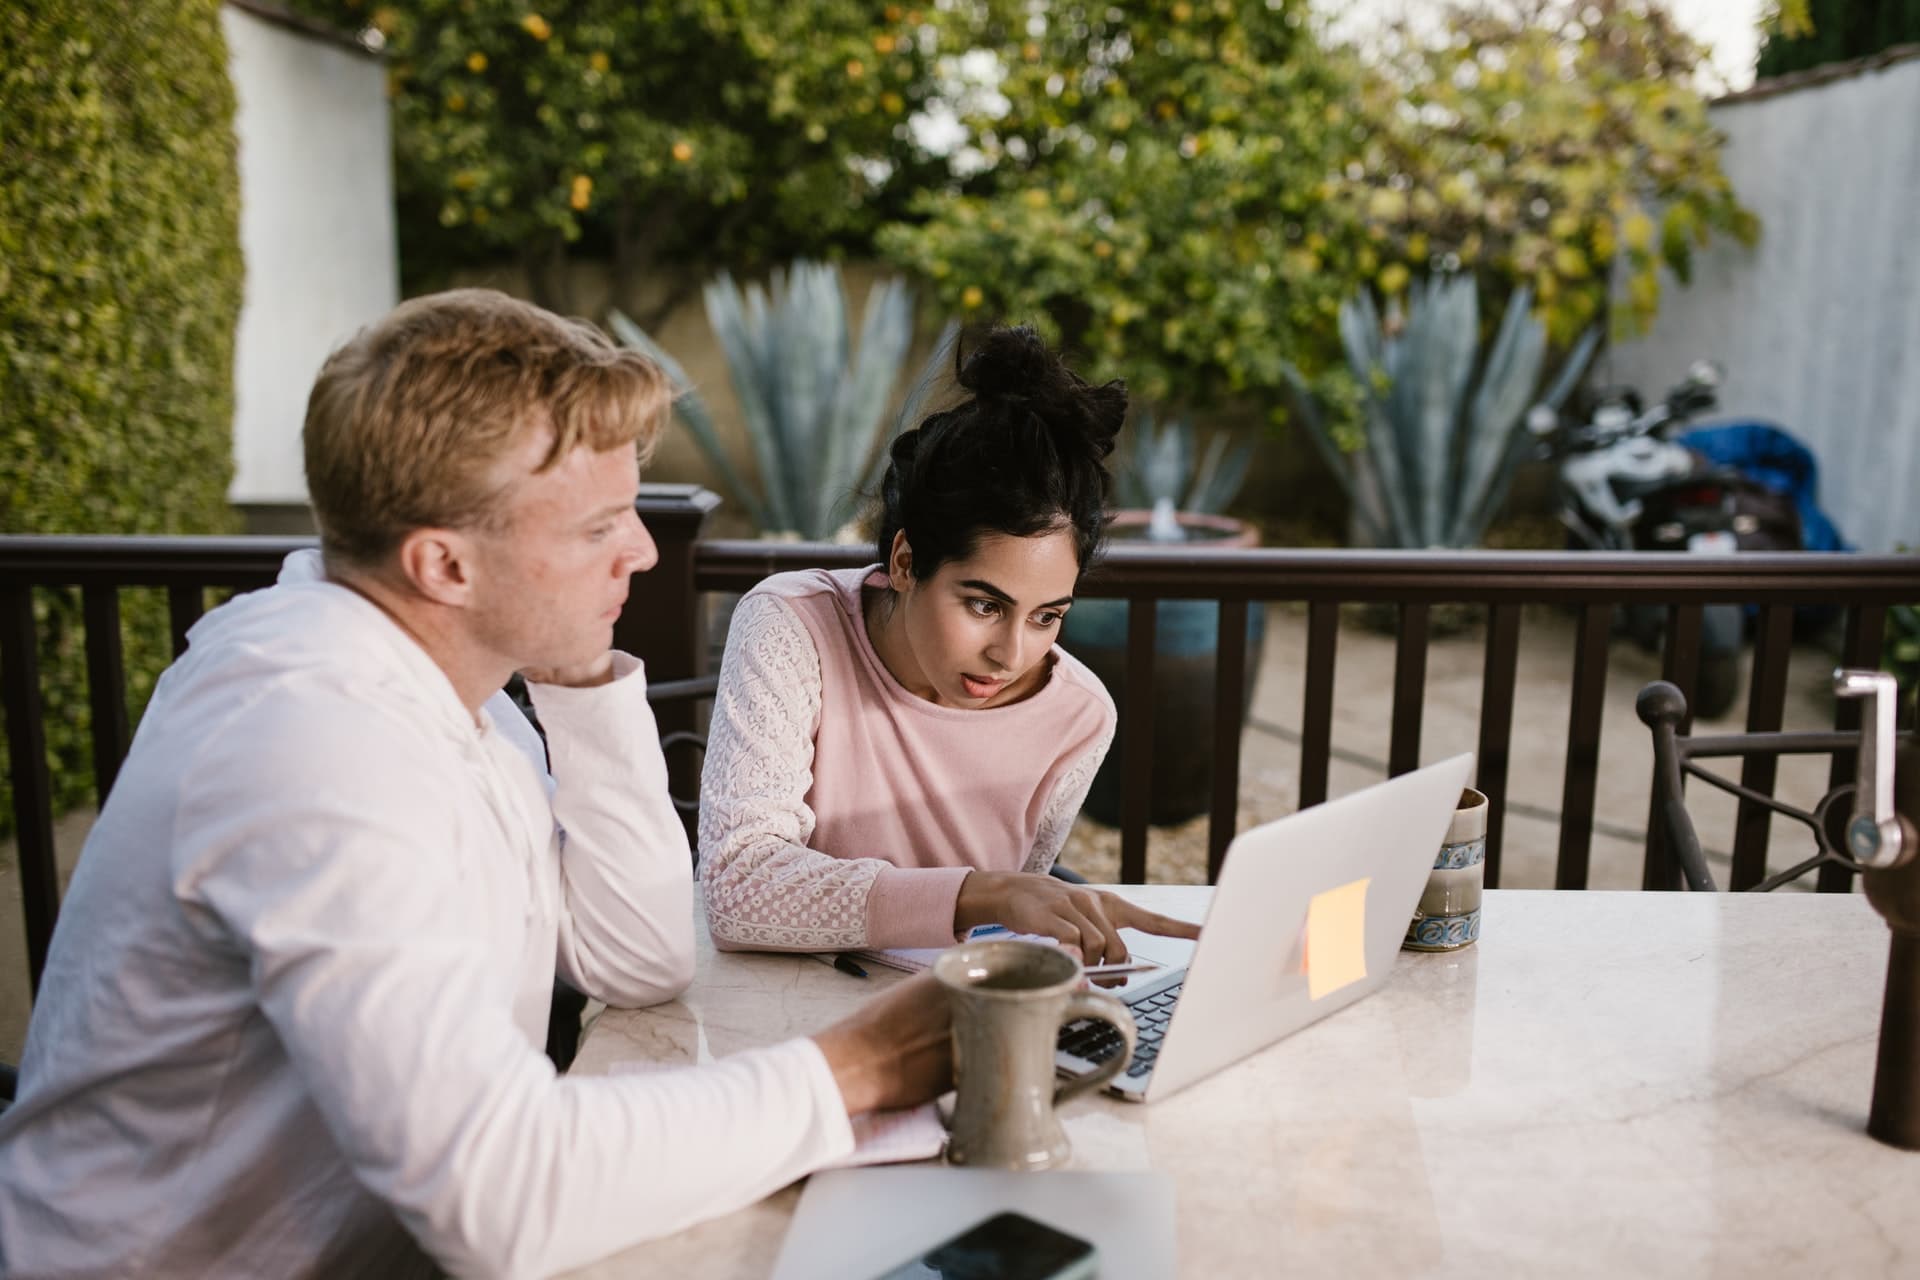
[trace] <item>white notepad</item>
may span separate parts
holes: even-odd
[[[927,1160],[942,1155],[947,1135],[934,1102],[917,1107],[869,1112],[852,1118],[851,1127],[855,1142],[854,1150],[830,1168],[838,1168]],[[608,1065],[607,1075],[648,1074],[666,1070],[691,1069],[688,1064],[666,1064],[640,1060],[619,1060]]]
[[[1096,1244],[1101,1280],[1163,1280],[1177,1273],[1174,1188],[1167,1175],[1150,1172],[1077,1172],[1031,1173],[918,1166],[835,1170],[813,1175],[802,1195],[773,1273],[773,1280],[869,1280],[997,1212],[1016,1211]]]
[[[854,1117],[851,1126],[855,1140],[855,1151],[832,1167],[838,1168],[925,1160],[940,1156],[944,1149],[947,1135],[934,1104],[928,1103],[920,1107],[870,1112]]]

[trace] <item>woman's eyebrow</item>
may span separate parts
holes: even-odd
[[[971,579],[959,581],[956,585],[989,595],[1010,606],[1016,603],[1010,595],[992,584],[983,580]],[[1052,608],[1071,604],[1074,598],[1070,595],[1035,606],[1039,608]]]

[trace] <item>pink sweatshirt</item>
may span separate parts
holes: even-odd
[[[887,670],[870,643],[860,600],[863,581],[885,582],[874,568],[802,571],[771,576],[743,598],[732,619],[711,723],[701,789],[700,874],[712,936],[722,949],[817,950],[950,944],[959,887],[971,869],[1044,872],[1052,866],[1113,736],[1116,717],[1108,692],[1086,667],[1055,646],[1048,681],[1024,701],[989,709],[944,708],[910,693]]]

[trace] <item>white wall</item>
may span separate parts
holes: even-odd
[[[325,356],[355,329],[389,310],[399,298],[385,71],[379,59],[229,5],[222,12],[236,96],[242,244],[247,275],[236,340],[235,476],[228,497],[235,503],[304,503],[306,496],[299,438],[308,389]]]
[[[1712,120],[1730,139],[1723,160],[1736,194],[1762,220],[1762,238],[1754,250],[1719,242],[1698,256],[1692,288],[1664,281],[1662,310],[1649,337],[1614,349],[1611,376],[1655,396],[1682,376],[1691,359],[1712,357],[1726,366],[1722,414],[1776,421],[1809,445],[1821,465],[1820,501],[1846,537],[1870,552],[1920,546],[1920,123],[1920,58],[1851,77],[1715,107]]]

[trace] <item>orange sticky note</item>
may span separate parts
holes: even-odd
[[[1365,936],[1366,892],[1371,879],[1363,878],[1314,896],[1310,901],[1307,924],[1307,967],[1310,1000],[1318,1000],[1366,977]]]

